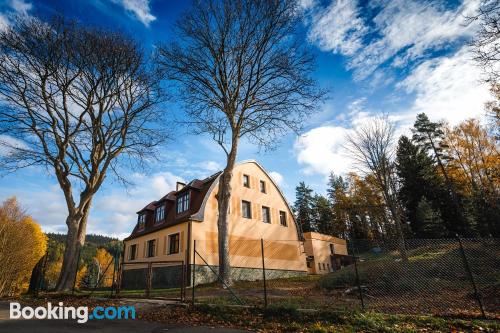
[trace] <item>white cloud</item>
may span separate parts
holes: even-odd
[[[360,9],[356,0],[347,2],[334,0],[328,8],[316,8],[314,12],[309,33],[311,41],[315,42],[320,49],[342,54],[349,57],[348,69],[353,69],[355,78],[364,79],[372,74],[382,65],[386,63],[393,67],[405,67],[409,62],[426,56],[429,51],[446,48],[452,43],[461,38],[470,37],[476,26],[472,24],[465,24],[466,16],[474,12],[479,6],[480,0],[465,0],[456,8],[447,8],[438,3],[426,1],[395,0],[391,1],[374,1],[369,4],[370,8],[364,12],[378,12],[374,17],[360,17]]]
[[[467,48],[465,47],[453,55],[428,60],[419,65],[408,77],[396,86],[416,95],[413,105],[409,111],[400,113],[401,119],[413,122],[417,113],[425,112],[432,120],[444,119],[453,125],[468,118],[481,116],[484,112],[484,103],[491,99],[488,87],[480,82],[481,72],[472,59],[472,55],[467,52]]]
[[[32,3],[23,1],[24,0],[11,0],[10,3],[10,7],[16,12],[20,14],[26,15],[32,8],[33,7]]]
[[[394,110],[388,114],[390,120],[396,124],[395,140],[402,134],[408,134],[409,129],[413,124],[418,113],[425,112],[433,121],[444,120],[452,125],[471,117],[480,118],[484,113],[484,103],[491,99],[488,87],[480,82],[481,71],[474,63],[470,54],[465,46],[454,54],[424,61],[405,79],[396,85],[397,89],[416,96],[409,109]],[[355,100],[348,105],[340,120],[344,126],[323,126],[314,128],[296,140],[294,147],[298,163],[304,165],[305,174],[315,174],[326,175],[332,171],[336,173],[344,173],[354,168],[348,157],[349,155],[344,147],[346,136],[351,130],[373,119],[376,113],[365,106],[366,99],[361,98]]]
[[[7,135],[0,135],[0,156],[4,156],[8,155],[11,150],[16,148],[25,149],[27,148],[26,144],[22,141]]]
[[[156,20],[155,16],[151,14],[150,4],[150,0],[112,0],[114,3],[119,4],[128,12],[134,15],[136,19],[143,23],[147,27],[149,27],[150,23]]]
[[[359,16],[358,2],[354,0],[335,0],[323,11],[319,11],[314,14],[312,19],[314,23],[309,33],[309,40],[317,44],[320,49],[324,51],[331,51],[337,53],[341,53],[345,55],[353,55],[362,45],[362,37],[367,31],[363,21]]]
[[[296,140],[294,147],[296,154],[298,163],[306,166],[304,172],[307,174],[318,174],[327,175],[331,172],[340,173],[346,172],[349,168],[349,162],[346,156],[346,152],[344,146],[348,131],[346,128],[337,126],[321,126],[313,129],[307,132]]]
[[[276,171],[272,171],[268,173],[274,181],[278,186],[283,187],[285,184],[283,175]]]

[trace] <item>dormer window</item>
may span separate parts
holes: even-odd
[[[244,173],[243,178],[243,186],[249,188],[250,188],[250,182],[249,175],[245,175]]]
[[[138,220],[138,230],[144,229],[145,225],[145,213],[141,213],[140,215],[139,213]]]
[[[164,220],[165,216],[165,206],[163,205],[158,207],[155,210],[155,223],[159,223]]]
[[[177,197],[177,205],[176,210],[177,214],[187,211],[189,208],[189,192],[185,192],[187,193],[182,194]]]

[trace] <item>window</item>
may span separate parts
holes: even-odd
[[[243,200],[242,203],[242,216],[245,218],[251,219],[252,218],[251,207],[251,203]]]
[[[325,263],[322,263],[323,270],[326,270]]]
[[[284,211],[280,211],[279,213],[280,219],[280,224],[281,226],[285,226],[286,228],[287,224],[287,220],[286,213]]]
[[[327,263],[327,269],[330,273],[330,265],[331,264]]]
[[[271,223],[271,221],[270,208],[268,207],[262,206],[262,221],[265,223]]]
[[[157,207],[155,211],[155,222],[157,223],[164,220],[165,214],[165,206],[163,205],[158,207]]]
[[[177,214],[187,211],[189,208],[189,192],[186,193],[181,195],[177,197],[177,206],[176,210]]]
[[[177,233],[175,234],[169,235],[169,250],[168,254],[174,254],[179,253],[179,233]]]
[[[308,269],[309,268],[311,267],[311,262],[307,261],[306,264]]]
[[[145,217],[146,217],[144,213],[138,216],[138,229],[141,230],[139,229],[144,229],[145,225]]]
[[[248,175],[243,175],[243,186],[249,188],[250,188],[250,180]]]
[[[318,267],[320,271],[321,269],[321,263],[318,263]]]
[[[154,257],[156,252],[156,240],[149,240],[147,243],[147,257]]]
[[[330,244],[330,248],[331,254],[335,254],[334,245],[332,244]]]
[[[129,260],[135,260],[136,258],[137,245],[135,244],[134,244],[130,246],[129,251]]]
[[[260,190],[262,193],[266,193],[266,185],[265,181],[262,181],[261,179],[260,184]]]

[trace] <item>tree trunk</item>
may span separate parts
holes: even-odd
[[[408,258],[404,239],[404,235],[402,226],[402,222],[401,215],[397,206],[396,200],[393,195],[392,195],[384,188],[383,194],[388,207],[395,222],[397,237],[398,246],[401,258],[403,262],[408,262]]]
[[[229,247],[228,222],[229,207],[232,189],[230,181],[231,182],[233,175],[233,171],[236,159],[237,151],[237,142],[233,142],[231,150],[228,155],[226,167],[220,177],[219,184],[219,188],[217,197],[218,203],[218,238],[219,260],[219,274],[221,278],[227,286],[232,285],[230,266]]]
[[[72,290],[78,268],[78,260],[79,254],[85,242],[87,220],[90,209],[90,201],[83,209],[82,217],[80,219],[76,216],[69,215],[66,223],[68,226],[68,234],[67,234],[62,266],[58,281],[56,287],[56,291],[63,291]]]

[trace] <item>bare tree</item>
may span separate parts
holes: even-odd
[[[385,115],[371,120],[360,126],[347,136],[347,147],[353,159],[361,170],[374,176],[375,181],[379,188],[387,208],[394,223],[399,244],[400,253],[403,260],[407,261],[406,247],[404,241],[402,214],[397,195],[397,189],[398,183],[395,175],[394,156],[394,126]]]
[[[176,24],[175,31],[178,41],[159,48],[158,60],[168,79],[178,87],[192,125],[197,133],[209,133],[226,154],[227,162],[219,181],[218,196],[218,210],[219,272],[225,283],[231,283],[228,250],[227,218],[231,191],[231,181],[240,139],[244,137],[263,148],[273,148],[279,138],[290,130],[296,133],[324,94],[310,77],[314,67],[314,59],[308,51],[305,43],[298,38],[296,24],[299,17],[296,13],[296,2],[291,0],[279,1],[257,0],[226,0],[222,1],[195,1],[193,5]]]
[[[142,51],[133,40],[121,34],[85,27],[58,17],[47,24],[33,17],[18,18],[16,24],[0,33],[0,134],[4,135],[1,144],[9,152],[1,159],[3,171],[14,171],[20,168],[36,165],[45,166],[56,178],[65,198],[68,214],[66,221],[68,230],[62,268],[56,289],[60,291],[71,288],[76,271],[78,253],[85,241],[86,227],[93,196],[100,188],[109,172],[116,174],[120,161],[124,158],[133,165],[151,152],[165,138],[152,125],[162,116],[155,107],[160,100],[158,81],[148,65]]]
[[[472,50],[474,54],[474,59],[485,75],[485,81],[491,86],[490,90],[494,99],[486,104],[487,115],[491,118],[491,129],[495,136],[500,140],[500,44],[500,2],[497,0],[484,0],[481,4],[476,14],[467,18],[469,23],[478,22],[479,28],[472,42]]]
[[[487,76],[486,81],[492,83],[498,83],[500,78],[500,68],[499,64],[500,58],[500,45],[499,41],[500,37],[500,2],[497,0],[484,0],[479,7],[476,14],[467,18],[469,23],[476,21],[479,21],[479,28],[472,43],[475,60]]]

